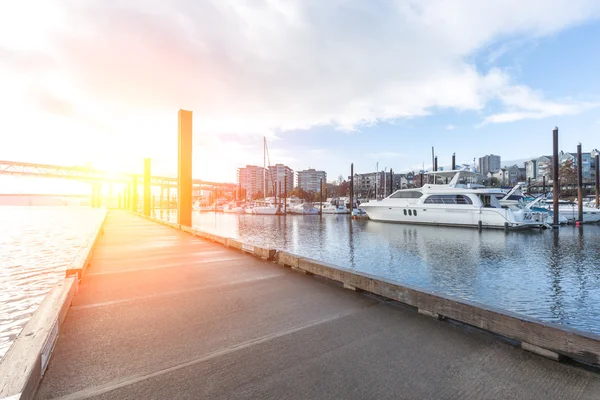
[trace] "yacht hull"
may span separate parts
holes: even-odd
[[[426,206],[420,205],[398,206],[394,207],[375,205],[370,205],[366,203],[360,206],[364,209],[371,220],[383,222],[414,224],[479,228],[481,220],[481,228],[511,229],[530,228],[538,227],[542,224],[535,222],[515,222],[510,219],[508,210],[502,209],[474,208],[469,208],[462,206],[452,208],[447,206],[441,208],[433,204]]]

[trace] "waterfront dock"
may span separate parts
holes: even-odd
[[[600,375],[592,369],[554,361],[526,351],[490,333],[422,315],[414,309],[374,295],[346,289],[330,280],[306,274],[297,266],[291,269],[194,235],[125,212],[111,211],[104,224],[104,234],[98,238],[91,260],[67,314],[47,370],[36,394],[36,399],[241,399],[245,398],[286,399],[597,399],[600,394]],[[272,259],[273,254],[245,246],[244,250]]]

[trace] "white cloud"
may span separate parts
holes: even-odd
[[[562,102],[546,100],[541,94],[533,91],[529,88],[522,86],[508,86],[499,90],[497,96],[506,106],[509,111],[493,114],[485,118],[482,124],[493,123],[502,123],[513,122],[525,119],[540,119],[552,116],[561,116],[577,114],[600,106],[600,103],[594,102],[575,102],[571,100],[566,100]]]
[[[456,126],[455,126],[451,124],[448,125],[444,128],[447,130],[452,130],[456,129]]]
[[[337,1],[299,0],[256,0],[249,2],[234,0],[152,0],[64,2],[48,0],[44,5],[45,19],[36,17],[35,25],[17,23],[30,15],[29,6],[12,7],[8,1],[0,5],[0,79],[13,82],[19,77],[21,92],[0,92],[0,104],[10,104],[16,110],[32,107],[39,110],[39,105],[22,99],[33,87],[41,87],[62,103],[45,101],[46,105],[69,111],[67,104],[76,104],[75,111],[83,110],[92,122],[101,118],[107,126],[75,126],[68,135],[112,135],[132,144],[131,154],[161,153],[166,135],[173,135],[177,108],[194,110],[194,129],[200,139],[204,135],[275,135],[282,131],[330,125],[349,130],[381,121],[428,115],[440,108],[482,111],[491,99],[500,99],[507,109],[484,118],[484,124],[582,112],[593,104],[547,99],[527,87],[514,84],[506,71],[492,68],[488,71],[477,70],[470,59],[474,53],[507,37],[541,37],[600,16],[600,2],[593,0],[531,0],[525,4],[517,0],[419,0],[372,2],[359,0]],[[15,113],[13,126],[1,127],[34,142],[36,137]],[[37,126],[63,131],[56,118],[47,121],[40,117]],[[139,120],[140,116],[149,116],[142,132],[129,122]],[[234,156],[244,158],[245,149],[234,147]],[[206,154],[210,161],[220,157],[215,150]],[[45,152],[59,151],[48,142]]]

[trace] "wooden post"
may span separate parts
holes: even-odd
[[[320,201],[321,199],[320,204],[320,213],[322,216],[322,199],[323,185],[322,178],[320,178]]]
[[[583,222],[583,192],[582,161],[582,146],[580,142],[577,147],[577,181],[578,203],[578,222],[581,223]]]
[[[96,207],[101,207],[102,203],[102,183],[98,183],[97,185],[96,198]]]
[[[278,192],[279,202],[277,203],[278,205],[278,213],[281,213],[281,182],[282,181],[278,180]]]
[[[131,207],[131,211],[136,212],[138,211],[138,194],[137,192],[138,188],[138,184],[137,175],[134,175],[133,178],[132,187],[131,185],[132,189],[131,202],[132,200]]]
[[[145,216],[150,216],[151,212],[151,158],[144,158],[144,176],[143,180],[144,184],[144,190],[143,212]]]
[[[455,158],[455,153],[453,153],[452,158],[452,170],[455,170],[456,169]]]
[[[553,173],[553,224],[556,228],[559,226],[559,195],[560,190],[559,177],[559,171],[558,148],[558,127],[555,127],[553,131],[553,158],[552,162],[553,168],[552,175]]]
[[[161,210],[164,206],[164,186],[161,185],[160,190],[160,194],[159,201],[160,205],[159,207]]]
[[[284,214],[287,215],[287,173],[284,177]]]
[[[394,181],[393,169],[391,167],[390,170],[390,190],[388,195],[391,195],[394,191],[393,185]]]
[[[545,196],[546,193],[546,177],[544,174],[542,178],[543,186],[543,192]]]
[[[353,180],[354,176],[353,163],[351,163],[351,167],[350,186],[349,190],[350,192],[350,216],[352,216],[352,212],[354,207],[354,187]]]
[[[192,111],[189,111],[180,109],[178,113],[178,196],[177,219],[177,223],[188,227],[192,225],[192,132]]]
[[[600,154],[596,154],[596,156],[594,159],[596,163],[596,208],[600,208],[600,158]]]
[[[434,158],[434,171],[438,171],[438,159],[436,155]]]

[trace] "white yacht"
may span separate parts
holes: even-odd
[[[349,208],[346,208],[344,201],[339,199],[327,199],[327,201],[323,203],[322,212],[324,214],[349,214],[350,212]]]
[[[564,217],[570,222],[575,222],[578,218],[578,206],[576,203],[560,200],[558,209],[559,215]],[[600,209],[587,206],[584,204],[582,208],[583,214],[583,223],[594,223],[600,221]],[[541,199],[537,204],[538,207],[542,207],[550,211],[554,211],[553,203],[552,199]]]
[[[544,215],[525,209],[516,210],[502,207],[497,198],[495,190],[480,188],[466,188],[459,184],[461,171],[457,171],[450,184],[427,184],[420,188],[399,190],[382,200],[363,203],[359,206],[365,210],[371,220],[402,223],[490,228],[519,229],[526,228],[547,227]]]
[[[257,201],[254,206],[252,210],[252,214],[259,215],[275,215],[278,213],[279,209],[278,205],[272,202],[268,201]]]
[[[309,215],[315,215],[319,214],[319,210],[316,208],[310,203],[302,203],[288,208],[288,212],[292,214]]]
[[[242,214],[246,213],[244,207],[235,203],[228,203],[230,204],[226,204],[223,208],[224,213]]]

